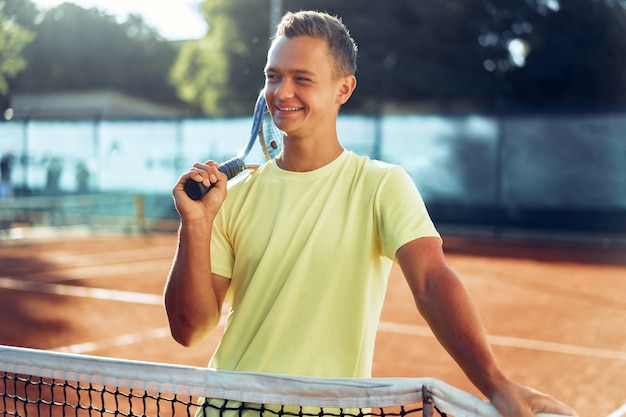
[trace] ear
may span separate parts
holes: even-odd
[[[337,104],[342,105],[346,103],[349,99],[354,91],[357,83],[355,75],[348,75],[342,77],[339,81],[339,86],[338,93],[336,99]]]

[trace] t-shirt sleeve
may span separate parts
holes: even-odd
[[[228,239],[225,226],[226,222],[226,217],[224,207],[219,212],[214,222],[211,240],[211,263],[212,273],[222,276],[226,278],[231,278],[234,264],[234,251],[229,239]]]
[[[410,241],[423,237],[434,237],[441,238],[430,217],[423,200],[415,184],[406,171],[401,166],[393,166],[386,174],[377,191],[376,202],[376,214],[382,254],[395,261],[395,256],[398,249]]]

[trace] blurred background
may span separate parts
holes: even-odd
[[[196,161],[229,159],[235,155],[248,136],[251,109],[264,80],[262,69],[274,25],[285,10],[317,9],[341,16],[359,45],[358,88],[339,118],[339,134],[347,149],[404,166],[417,184],[435,221],[451,233],[540,233],[546,238],[560,236],[595,238],[605,245],[624,241],[626,225],[626,0],[406,0],[343,2],[324,0],[209,0],[188,2],[0,0],[0,150],[2,172],[0,219],[5,236],[18,227],[84,225],[130,217],[133,228],[164,227],[177,221],[169,192],[180,175]]]

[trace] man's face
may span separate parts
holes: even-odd
[[[345,102],[349,96],[345,97],[345,77],[336,77],[335,66],[328,52],[326,40],[308,37],[298,37],[290,38],[282,36],[276,39],[269,51],[265,70],[266,80],[266,99],[274,121],[278,128],[291,136],[309,136],[335,126],[339,106]]]

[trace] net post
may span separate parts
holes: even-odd
[[[422,387],[422,413],[423,417],[434,417],[434,404],[432,400],[431,396],[425,383]]]
[[[145,200],[143,194],[135,194],[135,215],[136,223],[139,229],[140,233],[146,233],[145,208]]]

